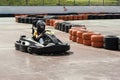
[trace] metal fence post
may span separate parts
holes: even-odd
[[[88,0],[88,4],[90,7],[91,3],[91,2],[92,1]]]
[[[58,4],[59,6],[61,1],[59,0],[58,0]]]
[[[103,1],[103,7],[104,5],[104,0]]]
[[[76,1],[75,0],[74,1],[74,7],[76,3]]]
[[[117,0],[117,1],[116,5],[120,6],[120,0]]]
[[[44,5],[44,0],[43,1],[43,7]]]
[[[26,0],[26,5],[28,5],[28,0]]]

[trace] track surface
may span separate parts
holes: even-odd
[[[14,50],[14,43],[20,36],[20,35],[24,34],[30,37],[31,35],[31,25],[29,24],[24,24],[16,23],[14,19],[15,18],[0,18],[0,80],[120,80],[120,51],[112,51],[98,48],[94,48],[89,46],[86,46],[69,41],[68,36],[69,38],[69,34],[55,30],[50,27],[46,27],[54,31],[56,36],[63,41],[68,42],[71,46],[71,50],[67,52],[69,53],[67,55],[51,56],[32,55],[27,53],[22,52]],[[111,34],[120,35],[120,20],[105,20],[89,21],[85,20],[87,21],[80,21],[78,22],[86,25],[88,29],[96,31],[100,31],[104,34]]]

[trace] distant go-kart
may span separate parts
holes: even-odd
[[[49,53],[47,54],[52,53],[63,53],[69,50],[70,49],[70,45],[66,43],[64,43],[57,38],[50,30],[46,30],[44,33],[44,38],[43,36],[44,44],[42,44],[38,42],[32,38],[29,38],[24,35],[21,36],[19,40],[15,42],[15,49],[18,50],[22,51],[23,52],[34,53],[38,54],[42,54]]]

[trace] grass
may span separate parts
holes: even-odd
[[[81,6],[94,5],[92,6],[96,5],[94,6],[100,6],[104,4],[104,5],[111,5],[109,6],[116,5],[120,5],[120,0],[104,0],[104,2],[103,4],[103,0],[0,0],[0,6],[27,6],[25,5],[34,6],[40,6],[44,5],[49,6],[55,6],[60,5],[64,6],[62,5],[73,6],[74,5]],[[60,1],[60,3],[58,2]],[[27,1],[29,2],[26,2]]]

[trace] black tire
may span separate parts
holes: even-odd
[[[29,24],[32,24],[32,17],[29,17]]]
[[[119,51],[120,49],[120,36],[117,38],[119,38],[119,42],[118,47],[119,45]]]
[[[20,51],[24,52],[28,52],[27,48],[29,47],[25,45],[20,45]]]
[[[67,32],[68,33],[70,28],[73,26],[70,24],[66,24],[65,27],[65,32]]]
[[[16,50],[20,50],[20,45],[19,41],[16,41],[15,44],[15,48]]]
[[[29,17],[26,17],[26,23],[29,23]]]
[[[119,43],[119,38],[115,36],[105,36],[104,41],[104,47],[105,49],[114,50],[118,50],[119,46],[118,47]]]
[[[33,51],[31,47],[28,47],[27,49],[28,53],[32,54],[33,52],[31,51]]]
[[[36,47],[34,46],[29,46],[27,49],[27,51],[31,54],[35,53],[36,49],[35,51]]]
[[[21,23],[21,17],[18,18],[18,23]]]

